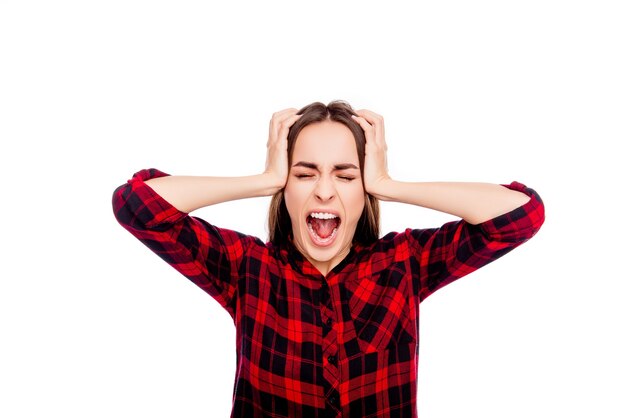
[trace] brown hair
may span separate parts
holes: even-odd
[[[315,102],[301,108],[297,113],[302,115],[290,128],[287,138],[288,146],[288,163],[291,168],[293,152],[298,135],[305,126],[326,120],[330,120],[341,123],[350,129],[355,139],[362,180],[363,174],[366,141],[364,132],[360,126],[350,115],[357,115],[347,102],[340,100],[335,100],[326,105],[320,102]],[[291,220],[284,201],[284,189],[282,189],[273,196],[270,204],[268,218],[269,240],[275,245],[279,246],[287,243],[292,230]],[[369,245],[378,239],[379,231],[379,201],[373,196],[367,193],[365,201],[365,207],[357,225],[353,241],[363,245]]]

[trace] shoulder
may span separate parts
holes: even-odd
[[[376,263],[385,263],[397,261],[401,261],[409,256],[408,247],[408,235],[409,228],[404,232],[390,232],[381,237],[371,244],[366,246],[357,246],[357,258],[359,263],[370,261]]]

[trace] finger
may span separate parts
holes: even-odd
[[[365,109],[359,109],[354,112],[363,117],[370,122],[375,123],[381,116],[369,110]]]
[[[278,128],[283,122],[290,118],[298,112],[298,109],[292,108],[288,109],[286,109],[282,111],[274,113],[270,122],[270,125],[273,125]]]
[[[298,111],[298,109],[292,108],[288,108],[277,112],[274,112],[270,120],[270,126],[274,124],[278,124],[279,123],[286,118],[294,114]]]
[[[270,126],[270,133],[267,144],[269,146],[270,144],[278,142],[286,139],[289,129],[302,115],[294,114],[291,111],[287,113],[280,115],[276,117],[278,119],[272,119]],[[291,109],[295,112],[297,112],[297,109]]]
[[[271,122],[275,122],[279,123],[281,122],[292,115],[297,113],[298,109],[293,108],[289,108],[278,112],[275,112],[272,116]]]
[[[277,139],[282,122],[296,113],[299,109],[292,108],[288,108],[277,112],[273,113],[269,126],[269,135],[268,144],[273,140]]]
[[[358,123],[364,131],[368,131],[371,130],[372,126],[369,123],[364,117],[360,116],[351,115],[354,120]]]
[[[382,115],[376,113],[370,110],[365,109],[361,109],[354,112],[363,117],[369,122],[373,124],[379,123],[380,124],[384,123],[384,119],[383,119]]]
[[[365,134],[366,142],[366,146],[371,145],[378,144],[378,140],[376,138],[377,135],[375,127],[370,124],[364,117],[352,115],[352,118],[360,125],[363,130]]]
[[[380,115],[376,113],[366,109],[362,109],[355,112],[360,115],[366,119],[374,128],[375,134],[375,140],[378,144],[386,149],[386,146],[384,134],[384,118]]]
[[[287,108],[273,113],[272,118],[288,113],[293,113],[298,111],[298,109],[294,108]]]
[[[287,137],[288,132],[290,128],[302,115],[291,115],[285,120],[280,124],[280,128],[279,128],[277,140],[281,140]]]

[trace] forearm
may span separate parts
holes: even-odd
[[[158,194],[179,210],[188,213],[199,208],[229,201],[254,197],[269,196],[281,189],[274,178],[265,174],[238,177],[181,176],[169,176],[153,178],[145,182]]]
[[[472,224],[478,224],[510,211],[528,202],[531,198],[524,193],[508,189],[498,184],[462,182],[403,182],[387,179],[381,188],[382,192],[375,196],[382,200],[406,203],[428,208],[457,216]]]

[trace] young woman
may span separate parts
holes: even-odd
[[[265,172],[254,176],[229,178],[218,177],[171,176],[155,169],[141,170],[113,193],[113,210],[118,221],[149,248],[219,302],[232,315],[236,328],[237,366],[231,417],[416,417],[419,304],[434,291],[504,255],[533,236],[544,222],[544,206],[537,192],[520,183],[499,184],[434,182],[414,183],[395,181],[387,172],[383,118],[369,110],[354,111],[349,104],[337,100],[327,105],[317,102],[298,110],[288,109],[275,113],[271,118]],[[270,242],[213,225],[188,213],[205,206],[256,196],[273,196],[269,214]],[[392,232],[379,239],[378,200],[402,202],[449,213],[462,218],[437,228]]]

